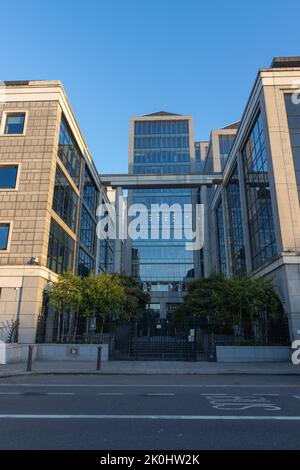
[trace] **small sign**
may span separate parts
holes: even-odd
[[[189,335],[188,338],[188,342],[194,342],[194,336]]]
[[[161,324],[157,324],[156,327],[157,329],[161,329]]]
[[[69,350],[69,354],[72,355],[78,355],[78,348],[70,348]]]
[[[193,336],[194,338],[195,334],[195,329],[190,329],[190,336]]]

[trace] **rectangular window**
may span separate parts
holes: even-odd
[[[235,135],[220,135],[219,138],[220,157],[221,161],[221,168],[223,171],[228,156],[232,147],[234,139],[235,139]]]
[[[276,255],[277,251],[272,210],[271,197],[268,173],[267,157],[266,153],[263,124],[261,114],[259,113],[253,125],[242,151],[247,202],[247,207],[252,258],[253,268],[255,269],[271,258]]]
[[[53,199],[53,209],[62,219],[69,227],[73,232],[76,232],[76,224],[77,212],[78,198],[75,192],[72,188],[69,182],[58,165],[57,166],[56,171],[54,192]]]
[[[79,250],[78,265],[78,274],[83,277],[87,276],[93,271],[94,267],[94,261],[85,251],[80,248]]]
[[[95,216],[97,207],[98,193],[97,187],[86,165],[85,168],[84,174],[83,195],[83,199],[85,203],[90,210],[93,215]]]
[[[58,151],[58,156],[63,163],[72,178],[77,186],[79,186],[80,175],[82,156],[75,139],[69,127],[64,118],[62,118],[60,129]]]
[[[223,205],[221,200],[216,210],[217,233],[218,243],[218,252],[219,264],[220,272],[225,275],[227,271],[226,260],[225,234],[224,230],[223,215]]]
[[[6,117],[6,121],[5,125],[4,134],[8,135],[23,134],[24,130],[25,117],[25,113],[15,113],[13,114],[7,114]]]
[[[0,223],[0,250],[7,250],[8,244],[9,233],[10,225],[9,223]]]
[[[243,238],[243,230],[240,197],[240,190],[238,177],[237,164],[235,164],[230,178],[226,188],[228,205],[228,215],[230,235],[230,247],[232,264],[233,274],[237,276],[243,276],[246,272],[244,243]]]
[[[47,263],[47,267],[51,270],[59,274],[61,274],[67,270],[73,268],[74,248],[74,241],[63,229],[54,219],[52,219],[50,229],[48,251]]]
[[[16,165],[2,165],[4,166],[0,166],[0,189],[15,189],[16,185],[18,166]]]
[[[94,253],[95,249],[96,224],[93,220],[84,206],[82,206],[81,218],[80,235],[80,240],[91,253]]]

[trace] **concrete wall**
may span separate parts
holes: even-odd
[[[4,364],[22,362],[26,362],[28,355],[28,345],[23,345],[16,343],[6,343],[0,342],[0,364]],[[33,360],[36,360],[37,356],[37,348],[34,348],[33,353]]]
[[[37,348],[37,360],[54,361],[70,360],[74,361],[78,360],[81,361],[96,361],[97,357],[97,349],[99,345],[95,344],[39,344],[34,346]],[[101,356],[103,361],[108,361],[108,344],[102,345],[102,354]]]
[[[216,350],[217,362],[231,362],[233,363],[238,362],[242,363],[253,362],[287,362],[291,361],[291,348],[284,346],[216,346]]]
[[[99,345],[95,344],[35,344],[33,350],[33,360],[46,361],[62,361],[66,360],[79,361],[87,361],[96,362],[97,358],[97,349]],[[27,361],[28,353],[28,345],[13,343],[9,344],[0,342],[0,364],[23,362]],[[108,344],[103,344],[102,347],[102,356],[101,354],[102,361],[108,361]]]

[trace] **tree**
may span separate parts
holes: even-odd
[[[64,327],[67,308],[71,316],[75,313],[75,322],[70,321],[69,324],[73,329],[73,340],[76,339],[77,326],[79,316],[86,317],[86,334],[88,334],[90,324],[89,319],[95,317],[101,319],[101,333],[107,319],[112,319],[116,321],[127,321],[140,314],[144,311],[149,300],[149,295],[142,290],[139,284],[134,278],[123,275],[106,273],[99,275],[90,274],[89,276],[82,278],[68,270],[54,282],[52,288],[49,292],[49,301],[54,305],[58,315],[58,328],[57,341],[60,341],[60,330],[64,331]],[[61,329],[61,316],[63,319],[63,324]]]
[[[88,317],[102,317],[102,326],[107,318],[109,317],[117,319],[122,315],[126,298],[124,286],[119,278],[109,273],[104,273],[101,275],[97,275],[91,274],[82,280],[84,288],[83,289],[83,314]]]
[[[189,284],[187,294],[182,305],[178,308],[176,313],[177,317],[182,319],[189,317],[200,318],[204,323],[211,324],[218,329],[223,328],[236,329],[243,338],[252,338],[254,333],[253,329],[255,322],[259,322],[263,315],[269,319],[279,318],[282,309],[280,301],[274,290],[271,282],[262,278],[249,277],[247,276],[242,278],[234,277],[212,276],[205,279],[201,279]]]
[[[135,278],[131,276],[127,276],[123,274],[115,274],[114,276],[118,278],[123,286],[125,291],[125,302],[123,307],[122,316],[122,320],[130,320],[144,313],[147,305],[150,301],[150,295],[142,289],[140,284]]]
[[[61,319],[62,313],[65,312],[65,306],[68,306],[76,312],[75,324],[74,333],[74,338],[76,334],[77,324],[79,313],[80,308],[82,305],[83,299],[82,280],[80,276],[76,275],[70,271],[67,271],[63,274],[58,276],[58,280],[54,282],[52,288],[48,291],[49,301],[52,305],[53,304],[58,314],[58,322],[57,341],[60,341]],[[63,313],[63,326],[64,324],[65,315]],[[64,331],[64,328],[61,329]]]

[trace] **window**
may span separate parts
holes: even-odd
[[[63,117],[62,119],[60,129],[58,151],[58,156],[63,163],[72,178],[77,186],[79,186],[81,163],[81,154],[74,137],[71,131]]]
[[[105,239],[101,239],[100,242],[99,257],[99,261],[98,270],[100,273],[105,271],[112,272],[114,271],[114,242],[113,240]]]
[[[87,276],[93,271],[94,267],[94,261],[85,251],[80,248],[79,250],[78,265],[78,274],[82,276]]]
[[[25,117],[25,113],[18,113],[14,114],[7,114],[4,132],[7,135],[23,134],[24,130]]]
[[[0,189],[15,189],[16,185],[17,174],[18,170],[18,166],[16,165],[3,165],[5,166],[0,166]]]
[[[265,145],[263,125],[260,112],[253,125],[246,142],[242,151],[247,202],[247,207],[251,248],[253,268],[255,269],[271,258],[276,255],[277,251],[274,228],[268,172],[267,158]]]
[[[74,248],[74,241],[63,229],[56,221],[52,219],[51,222],[48,248],[47,267],[51,270],[59,274],[61,274],[67,270],[73,268]]]
[[[0,250],[7,250],[8,245],[8,241],[10,224],[8,223],[0,223]]]
[[[233,142],[235,138],[235,135],[220,135],[219,138],[220,154],[221,164],[221,168],[223,171],[228,156],[232,147]]]
[[[97,202],[98,196],[98,191],[96,185],[93,180],[87,166],[85,166],[84,176],[83,193],[83,200],[94,216],[96,215]]]
[[[223,219],[223,205],[221,200],[216,210],[217,233],[218,248],[219,268],[221,273],[225,275],[227,271],[226,258],[225,234]]]
[[[63,173],[59,166],[57,166],[56,171],[54,192],[53,199],[53,208],[55,211],[70,228],[75,232],[76,228],[77,208],[78,200],[77,196],[75,192],[72,188],[69,182]]]
[[[236,163],[226,188],[227,192],[229,226],[230,234],[230,247],[232,264],[233,274],[240,277],[246,273],[245,254],[243,236],[243,229],[241,212],[240,191],[238,177],[237,165]]]
[[[82,206],[81,219],[80,236],[80,240],[86,247],[91,253],[94,253],[95,247],[96,225],[96,224],[93,220],[84,206]]]

